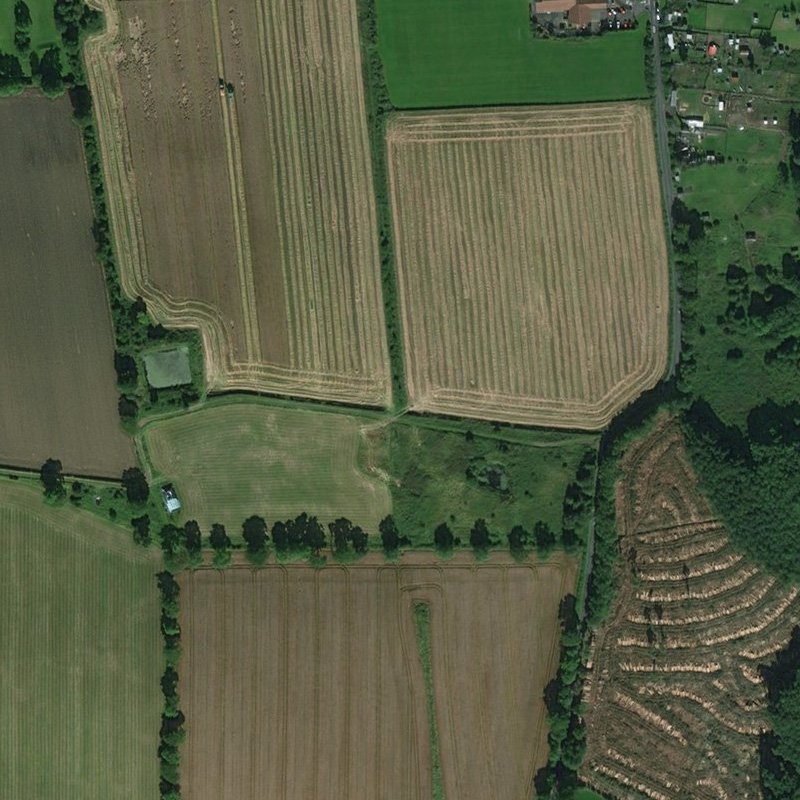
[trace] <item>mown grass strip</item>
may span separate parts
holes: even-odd
[[[433,800],[444,800],[445,797],[438,740],[438,732],[435,703],[431,651],[430,616],[430,609],[428,603],[416,602],[413,607],[418,651],[424,675],[431,755],[432,781],[432,794]]]

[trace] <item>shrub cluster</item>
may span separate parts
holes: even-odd
[[[405,407],[407,398],[404,368],[402,334],[399,317],[397,279],[396,275],[385,139],[388,115],[395,110],[390,99],[378,46],[377,10],[375,0],[358,0],[358,19],[361,43],[363,76],[365,85],[369,134],[371,146],[374,187],[376,201],[383,295],[393,387],[394,405],[399,408]]]
[[[185,718],[181,710],[178,692],[178,675],[177,668],[180,657],[180,628],[178,620],[179,604],[179,586],[172,573],[163,570],[156,576],[161,596],[161,629],[164,643],[165,661],[165,668],[161,681],[161,687],[164,698],[158,753],[160,764],[160,795],[163,800],[180,800],[180,746],[185,737],[184,723]]]

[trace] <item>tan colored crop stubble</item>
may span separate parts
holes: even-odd
[[[394,566],[375,553],[354,564],[314,568],[304,564],[274,565],[255,571],[243,565],[221,572],[205,568],[180,576],[184,654],[180,667],[182,704],[188,723],[182,761],[182,783],[187,797],[197,800],[226,797],[248,800],[343,800],[384,797],[425,800],[433,796],[425,681],[417,648],[412,605],[423,600],[431,608],[431,648],[439,748],[446,797],[462,800],[530,800],[534,773],[547,759],[547,724],[542,692],[558,666],[558,606],[563,593],[574,590],[575,565],[557,556],[544,563],[517,564],[505,553],[477,566],[471,553],[460,553],[446,563],[426,553],[408,553]]]
[[[211,389],[250,389],[375,405],[390,403],[390,378],[381,289],[376,216],[362,82],[356,10],[353,0],[329,4],[250,2],[216,3],[94,0],[106,15],[107,31],[87,42],[86,59],[98,117],[100,138],[124,288],[131,296],[142,294],[155,317],[168,326],[200,328],[205,344],[207,377]],[[219,89],[219,78],[232,85],[232,96]]]
[[[402,114],[392,119],[388,132],[389,172],[409,395],[414,409],[534,424],[593,429],[603,427],[619,409],[657,382],[666,368],[669,291],[666,247],[649,110],[645,104],[618,104]]]

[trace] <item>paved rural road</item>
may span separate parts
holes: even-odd
[[[665,98],[661,64],[659,25],[657,17],[657,0],[650,0],[650,16],[653,38],[653,64],[655,83],[655,114],[657,155],[661,174],[662,192],[667,222],[667,235],[671,238],[671,210],[674,197],[667,132]],[[671,378],[679,361],[681,341],[681,325],[677,277],[674,259],[670,258],[672,294],[671,303],[672,322],[671,327],[672,340],[671,345],[671,359],[666,378]]]

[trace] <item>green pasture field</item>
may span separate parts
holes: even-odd
[[[360,464],[360,418],[343,413],[288,408],[256,401],[216,404],[148,424],[140,438],[142,449],[156,476],[173,482],[183,506],[180,519],[196,519],[206,535],[214,522],[223,523],[232,539],[240,535],[243,521],[254,513],[265,517],[269,523],[306,512],[328,522],[342,515],[374,534],[381,519],[391,512],[391,496],[385,483],[377,475],[365,473]]]
[[[163,700],[158,682],[163,668],[163,648],[159,629],[160,603],[155,577],[159,562],[157,555],[135,547],[129,535],[67,505],[55,508],[44,504],[41,491],[4,478],[0,483],[0,532],[4,544],[0,567],[0,645],[0,706],[3,710],[3,736],[0,751],[0,797],[43,800],[122,800],[158,797],[159,786],[158,737]]]
[[[446,521],[465,544],[473,521],[483,516],[501,544],[515,523],[531,529],[536,521],[546,521],[559,535],[564,492],[586,450],[597,446],[597,436],[499,428],[480,422],[466,423],[407,416],[396,418],[333,408],[322,410],[245,397],[237,401],[213,401],[201,409],[148,423],[139,439],[139,448],[156,481],[173,481],[183,505],[179,520],[196,519],[206,534],[214,521],[223,523],[232,537],[239,537],[243,520],[254,513],[265,517],[269,523],[305,512],[318,516],[324,523],[343,515],[374,535],[382,518],[393,512],[401,533],[418,546],[431,545],[435,526]]]
[[[413,108],[534,103],[559,103],[640,98],[648,96],[644,72],[644,19],[635,31],[616,32],[580,40],[546,40],[532,35],[527,1],[516,0],[377,0],[379,46],[392,103],[399,108]]]
[[[147,380],[150,386],[157,388],[165,388],[192,383],[192,374],[190,363],[189,348],[184,346],[167,350],[145,353],[143,359],[145,364]]]
[[[717,322],[717,316],[724,313],[728,302],[728,287],[725,277],[729,264],[736,264],[750,271],[758,263],[780,265],[783,254],[800,241],[800,230],[793,187],[780,181],[776,168],[788,144],[785,134],[778,130],[747,129],[743,131],[734,130],[704,139],[706,148],[722,153],[727,158],[724,164],[694,166],[683,170],[681,180],[686,204],[720,221],[707,230],[704,239],[692,249],[692,257],[702,265],[697,271],[697,300],[692,303],[697,317],[684,325],[684,335],[692,348],[697,367],[690,378],[695,392],[709,401],[726,423],[744,425],[747,411],[768,397],[777,402],[796,400],[797,386],[787,373],[764,365],[764,352],[776,344],[751,333],[745,347],[741,347],[741,335],[725,333]],[[733,361],[726,359],[727,352],[737,346],[744,352],[741,359]],[[757,233],[757,242],[745,244],[744,235],[749,229]]]
[[[572,800],[604,800],[606,799],[592,790],[584,788],[576,790]]]
[[[56,28],[53,12],[54,0],[26,0],[31,16],[32,26],[30,31],[32,51],[42,52],[51,46],[60,44],[60,36]],[[17,0],[0,0],[0,53],[15,54],[14,34],[15,28],[14,7]],[[28,65],[26,61],[23,66],[28,72]]]
[[[762,29],[769,29],[777,12],[783,8],[784,2],[777,0],[742,0],[738,3],[727,2],[701,2],[694,5],[687,12],[688,28],[728,34],[755,35]],[[753,24],[753,12],[758,13],[758,25]]]
[[[784,14],[781,12],[776,14],[772,25],[771,32],[777,42],[793,49],[800,49],[800,27],[797,26],[795,20],[800,18],[800,14],[796,13],[788,13],[784,18]]]
[[[375,427],[367,435],[367,460],[388,477],[392,493],[395,518],[401,531],[415,543],[424,544],[430,541],[432,528],[444,521],[466,544],[471,526],[477,518],[485,518],[491,531],[502,544],[513,525],[522,524],[529,532],[536,521],[545,521],[559,535],[565,487],[575,476],[578,464],[587,449],[596,447],[597,437],[579,434],[568,436],[521,430],[509,431],[514,440],[503,439],[504,430],[494,436],[486,426],[436,427],[439,422],[405,418],[390,426]]]

